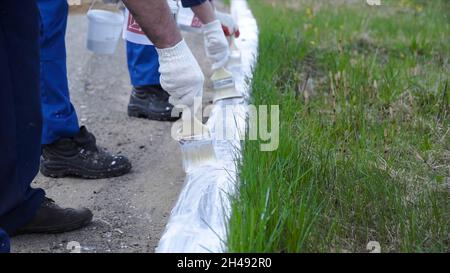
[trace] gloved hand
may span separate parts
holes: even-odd
[[[240,33],[239,28],[235,21],[230,14],[224,13],[216,10],[215,13],[217,19],[221,22],[222,26],[225,36],[229,37],[234,35],[237,39],[240,35]]]
[[[224,67],[228,61],[230,55],[230,51],[229,47],[228,42],[224,34],[221,23],[218,19],[208,24],[203,25],[202,29],[204,36],[204,41],[206,50],[206,54],[208,58],[212,61],[212,69],[215,70],[219,68]]]
[[[159,71],[161,75],[160,80],[161,85],[170,95],[169,102],[175,106],[180,105],[186,106],[191,108],[193,106],[195,97],[196,97],[201,99],[203,92],[204,77],[201,69],[195,58],[184,40],[183,40],[172,48],[156,49],[158,53],[160,66]]]

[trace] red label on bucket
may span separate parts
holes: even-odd
[[[131,14],[129,14],[128,19],[127,30],[134,33],[139,34],[144,34],[144,33],[141,28],[137,22],[133,17]]]

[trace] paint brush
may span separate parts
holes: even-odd
[[[195,115],[191,115],[192,111],[184,112],[183,110],[181,126],[178,127],[177,134],[179,143],[181,147],[183,159],[183,165],[186,172],[188,172],[192,169],[206,164],[210,164],[216,161],[216,157],[210,133],[208,128],[195,117]]]

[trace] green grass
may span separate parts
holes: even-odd
[[[233,200],[229,229],[228,246],[230,252],[365,252],[368,241],[379,241],[383,252],[448,252],[449,239],[450,125],[449,55],[450,49],[450,3],[444,0],[422,1],[382,1],[383,7],[369,7],[361,2],[346,5],[344,1],[270,0],[249,0],[260,27],[260,53],[252,85],[252,103],[256,105],[280,105],[280,146],[275,152],[261,152],[259,141],[244,141],[243,157],[240,167],[239,194]]]

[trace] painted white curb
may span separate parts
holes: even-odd
[[[194,169],[187,173],[184,187],[172,212],[165,230],[156,249],[160,253],[190,253],[211,252],[215,253],[226,252],[227,224],[230,214],[230,197],[235,193],[237,176],[235,163],[236,158],[240,158],[240,136],[244,135],[246,125],[247,105],[245,99],[232,99],[215,102],[207,125],[211,131],[215,151],[218,159],[216,163]],[[252,69],[255,64],[258,50],[258,29],[256,21],[245,0],[231,0],[231,13],[239,25],[241,36],[236,40],[236,44],[241,53],[242,59],[241,66],[234,67],[232,70],[237,89],[248,97],[250,90],[249,83],[252,77]]]

